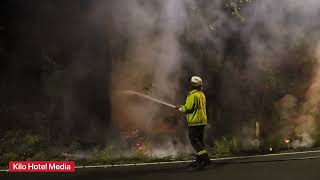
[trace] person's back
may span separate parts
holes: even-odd
[[[186,118],[189,126],[205,125],[207,124],[206,105],[206,99],[204,93],[200,90],[195,89],[188,93],[186,103],[182,108],[182,112],[186,113]]]

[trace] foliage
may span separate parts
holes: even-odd
[[[78,141],[74,140],[73,140],[70,145],[69,147],[71,151],[76,151],[80,149],[81,147],[81,145]]]
[[[251,3],[255,0],[225,0],[225,9],[229,12],[234,16],[238,18],[242,21],[246,20],[245,19],[241,14],[241,8],[245,6],[249,3]]]
[[[46,152],[40,151],[41,152],[36,152],[33,157],[32,156],[29,160],[41,161],[42,160],[50,160],[47,155]]]
[[[9,161],[20,160],[21,160],[18,155],[19,154],[17,154],[13,152],[9,152],[5,153],[4,152],[1,156],[0,154],[0,167],[2,167],[7,166]]]
[[[110,162],[110,161],[112,157],[113,146],[107,146],[106,148],[101,150],[97,149],[94,153],[92,157],[92,161],[105,162],[105,163]]]
[[[85,156],[76,156],[77,152],[82,152],[81,147],[79,142],[73,141],[67,148],[73,152],[67,157],[67,160],[75,160],[77,165],[91,165],[114,164],[140,163],[145,162],[158,162],[180,160],[188,160],[193,157],[187,153],[179,153],[179,155],[175,157],[171,156],[163,157],[151,156],[142,151],[134,151],[120,152],[120,148],[109,144],[103,148],[97,146],[93,151],[87,152],[83,152]],[[223,137],[215,141],[214,142],[212,147],[207,147],[209,154],[212,158],[216,158],[234,156],[255,154],[270,153],[269,148],[273,148],[271,152],[287,151],[291,151],[290,146],[283,141],[281,137],[274,138],[267,141],[261,142],[261,144],[254,141],[244,144],[237,137],[233,136],[234,137]],[[6,135],[7,140],[5,145],[1,143],[1,147],[8,146],[26,150],[30,147],[29,152],[31,154],[26,154],[16,149],[6,148],[2,149],[2,153],[0,155],[0,167],[7,167],[8,161],[15,160],[66,160],[65,156],[57,155],[46,149],[36,147],[43,143],[37,136],[29,134],[21,138],[15,136],[23,133],[21,132],[15,132],[9,131]],[[17,146],[11,146],[18,141],[21,145]],[[306,149],[297,149],[301,151]],[[60,147],[59,149],[64,149]]]
[[[216,157],[224,156],[228,156],[232,155],[237,154],[240,152],[240,145],[236,137],[232,137],[231,139],[227,139],[226,137],[222,137],[221,139],[214,141],[214,145],[209,151],[211,156]]]
[[[40,142],[39,137],[34,135],[27,134],[22,140],[22,143],[28,145],[26,146],[30,147],[34,146]]]
[[[5,132],[1,140],[0,145],[1,166],[5,165],[9,160],[21,160],[28,159],[34,157],[44,157],[44,155],[40,153],[40,151],[42,147],[44,142],[42,142],[39,136],[33,134],[22,132],[24,131],[18,130],[20,131],[9,131]]]

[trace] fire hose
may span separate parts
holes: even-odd
[[[130,90],[125,90],[127,91],[122,91],[120,92],[126,94],[131,95],[135,95],[151,101],[167,106],[173,108],[175,108],[175,105],[173,105],[158,99],[152,97],[138,92]]]

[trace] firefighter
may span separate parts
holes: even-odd
[[[178,105],[174,108],[186,114],[186,117],[188,125],[188,135],[192,146],[196,152],[196,161],[192,162],[190,165],[192,168],[201,169],[210,163],[210,159],[206,150],[205,151],[204,138],[204,130],[207,123],[206,106],[206,99],[204,94],[202,90],[203,83],[201,78],[197,76],[192,76],[190,83],[191,91],[189,92],[184,105]]]

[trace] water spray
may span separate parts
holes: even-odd
[[[126,94],[131,95],[135,95],[141,97],[145,99],[147,99],[160,104],[165,105],[170,107],[175,108],[175,105],[173,105],[158,99],[156,99],[152,97],[138,92],[130,90],[125,90],[127,91],[122,91],[120,92]]]

